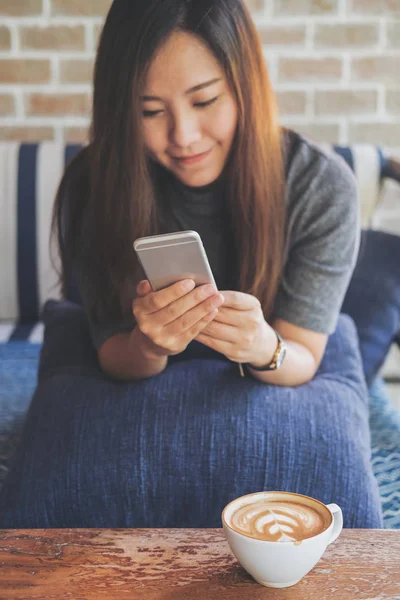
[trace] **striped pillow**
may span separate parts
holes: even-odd
[[[5,142],[0,144],[0,209],[2,217],[0,221],[0,255],[1,259],[0,280],[0,321],[9,320],[22,324],[38,322],[41,308],[48,297],[58,298],[57,275],[50,258],[49,243],[50,226],[53,204],[57,188],[66,165],[82,146],[67,145],[57,142],[46,142],[35,144]]]
[[[361,224],[361,228],[367,228],[371,226],[373,215],[381,197],[382,174],[386,166],[387,160],[380,148],[372,145],[364,144],[356,144],[350,147],[338,146],[333,146],[334,151],[338,153],[347,163],[354,172],[357,180],[360,200]]]
[[[36,144],[13,142],[0,142],[0,209],[1,213],[0,228],[0,342],[27,339],[35,342],[41,340],[41,326],[37,325],[44,302],[50,298],[58,299],[57,275],[50,258],[49,237],[52,208],[57,188],[66,165],[83,146],[53,142],[43,142]],[[362,222],[363,227],[368,226],[380,196],[380,175],[384,157],[379,148],[369,145],[355,145],[350,148],[336,146],[332,149],[340,154],[355,171],[360,187]],[[324,145],[331,150],[332,146]]]

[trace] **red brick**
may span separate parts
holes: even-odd
[[[389,114],[393,114],[400,115],[400,89],[386,90],[386,109]],[[400,146],[400,139],[399,141],[399,148]]]
[[[359,80],[373,81],[387,83],[394,85],[398,84],[400,71],[400,56],[377,56],[375,57],[353,58],[352,63],[352,81]]]
[[[277,92],[277,98],[279,109],[280,115],[292,115],[296,114],[299,115],[304,114],[306,110],[306,93],[297,91],[287,91],[283,92]]]
[[[22,17],[41,14],[43,10],[42,0],[0,0],[0,15],[5,16],[20,16]]]
[[[400,20],[398,21],[392,21],[387,24],[387,43],[389,48],[400,48]]]
[[[0,139],[5,140],[17,141],[34,142],[49,140],[54,140],[54,131],[52,127],[36,127],[27,125],[25,126],[9,126],[0,128]]]
[[[90,110],[90,100],[88,94],[56,94],[32,93],[26,97],[25,102],[26,113],[30,116],[74,115],[79,116],[87,116]]]
[[[302,15],[325,15],[336,14],[338,11],[338,0],[275,0],[275,14],[282,15],[292,16],[297,14]]]
[[[0,59],[0,83],[45,83],[49,82],[51,75],[50,62],[49,60],[17,59]]]
[[[398,148],[400,145],[400,119],[399,121],[390,123],[386,122],[368,123],[370,122],[363,123],[351,124],[349,130],[350,143],[368,143]]]
[[[52,15],[79,16],[95,16],[104,17],[107,13],[112,3],[112,0],[51,0],[51,9]]]
[[[93,78],[93,72],[94,64],[92,59],[69,59],[60,61],[60,81],[63,83],[91,83]]]
[[[285,81],[310,81],[337,80],[341,78],[342,74],[342,60],[334,58],[281,58],[279,61],[279,79]]]
[[[339,135],[340,133],[338,124],[322,123],[306,123],[308,124],[289,125],[289,127],[307,136],[316,141],[323,143],[339,143]]]
[[[329,115],[357,115],[362,114],[375,113],[377,109],[378,95],[377,91],[373,90],[334,90],[330,91],[317,91],[315,95],[315,103],[316,113],[318,116]]]
[[[400,14],[400,0],[353,0],[353,4],[352,7],[353,11],[362,14]]]
[[[9,50],[11,47],[11,34],[9,28],[1,25],[0,30],[0,50]]]
[[[0,97],[0,115],[3,116],[11,116],[15,115],[16,110],[15,107],[15,100],[13,96],[9,94],[1,94]]]
[[[44,50],[68,50],[77,51],[85,49],[85,30],[83,26],[70,27],[68,26],[50,26],[48,27],[21,27],[20,32],[21,46],[23,49]]]
[[[252,12],[255,11],[259,11],[263,10],[264,6],[264,0],[245,0],[245,2],[248,7]],[[267,1],[269,0],[265,0]]]
[[[89,139],[89,127],[69,127],[64,130],[64,138],[65,142],[72,143],[80,143],[84,144],[88,143]]]
[[[340,24],[328,25],[322,24],[316,26],[315,37],[315,43],[316,47],[342,47],[349,48],[370,46],[377,44],[379,40],[379,34],[378,25],[374,24]]]
[[[305,26],[282,26],[278,27],[260,26],[258,29],[259,34],[263,45],[277,45],[281,46],[304,45],[306,37],[306,30]]]

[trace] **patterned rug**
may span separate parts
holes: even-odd
[[[36,384],[36,378],[40,349],[40,345],[23,342],[9,344],[0,344],[0,487],[8,471],[21,431],[25,415]],[[371,389],[370,398],[370,415],[372,462],[374,472],[379,485],[382,503],[385,528],[400,529],[400,413],[393,405],[386,392],[383,380],[377,380]]]
[[[386,391],[383,380],[376,380],[370,391],[370,418],[372,461],[373,470],[379,486],[382,503],[385,528],[400,529],[400,412],[392,403]]]
[[[21,433],[24,417],[36,385],[36,379],[40,349],[40,344],[18,343],[0,344],[0,487],[8,471],[13,454]]]

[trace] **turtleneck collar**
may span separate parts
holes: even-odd
[[[157,165],[161,176],[160,184],[161,200],[166,192],[173,210],[187,210],[194,214],[216,214],[224,210],[226,177],[224,172],[214,181],[204,186],[194,187],[185,184],[181,181],[172,173],[161,165]]]
[[[224,172],[217,179],[210,183],[203,186],[198,186],[196,187],[185,184],[175,177],[175,185],[181,188],[181,189],[189,194],[192,194],[196,196],[199,196],[217,193],[221,191],[225,180]]]

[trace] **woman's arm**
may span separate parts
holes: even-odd
[[[290,386],[300,385],[312,379],[316,372],[322,359],[327,341],[327,335],[302,328],[280,319],[275,319],[272,327],[265,321],[260,303],[254,296],[236,291],[222,291],[225,301],[214,321],[207,326],[196,338],[196,340],[221,353],[234,362],[252,364],[259,367],[269,364],[277,347],[277,339],[274,329],[278,331],[287,346],[287,353],[281,366],[278,370],[264,372],[253,370],[249,367],[250,374],[261,381],[275,385]]]
[[[98,352],[99,361],[104,371],[112,377],[121,380],[144,379],[160,373],[166,368],[169,355],[176,355],[183,351],[192,340],[215,318],[218,308],[224,300],[213,285],[203,285],[196,288],[194,280],[183,280],[154,293],[148,281],[144,280],[137,285],[137,296],[133,303],[132,308],[137,325],[131,333],[120,333],[113,336],[103,343]]]
[[[258,371],[248,368],[252,376],[260,381],[275,385],[288,386],[294,386],[303,384],[312,379],[318,369],[324,354],[327,342],[328,336],[323,334],[299,327],[278,318],[272,325],[275,330],[280,334],[284,341],[287,349],[284,360],[280,368],[275,371]],[[276,336],[273,336],[272,351],[270,347],[265,353],[257,362],[254,362],[255,366],[262,366],[269,363],[276,348],[277,344]]]
[[[158,356],[152,353],[148,346],[148,342],[137,327],[130,333],[120,333],[113,336],[106,340],[98,350],[98,357],[100,365],[104,372],[111,377],[118,380],[123,381],[145,379],[161,373],[166,367],[168,362],[168,356]]]

